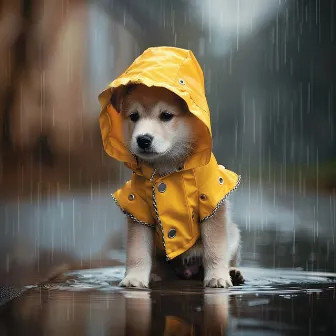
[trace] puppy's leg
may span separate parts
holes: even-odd
[[[224,203],[218,210],[216,214],[211,218],[200,224],[201,228],[201,233],[203,245],[204,282],[204,287],[221,287],[226,288],[232,286],[231,277],[230,279],[229,271],[230,253],[228,243],[227,207]]]
[[[229,254],[230,256],[230,267],[229,272],[233,285],[239,285],[244,283],[245,281],[238,267],[239,265],[240,260],[241,240],[240,232],[236,224],[232,223],[229,224],[228,233]]]
[[[227,223],[228,229],[228,244],[230,259],[230,266],[233,267],[238,267],[240,260],[240,247],[241,239],[240,232],[236,224],[234,223]]]
[[[127,252],[126,269],[125,278],[120,282],[119,286],[124,287],[148,287],[152,263],[152,257],[154,233],[154,229],[145,225],[137,223],[130,219],[128,219],[128,229]]]

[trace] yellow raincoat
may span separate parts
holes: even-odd
[[[125,214],[138,223],[156,228],[156,245],[158,249],[165,253],[167,260],[172,259],[189,249],[200,236],[199,223],[213,216],[229,194],[239,186],[240,178],[237,174],[218,165],[212,151],[212,137],[210,119],[210,113],[205,95],[203,72],[192,51],[171,47],[154,47],[148,49],[134,61],[128,69],[116,79],[98,96],[102,109],[99,119],[104,149],[112,157],[122,162],[133,171],[132,179],[112,195],[113,199]],[[124,144],[122,132],[122,119],[120,113],[114,109],[110,103],[111,95],[114,89],[131,83],[149,86],[163,87],[175,93],[187,103],[189,109],[199,120],[198,137],[199,141],[193,154],[178,171],[162,177],[156,175],[151,167],[143,164],[139,165],[137,160],[128,150]]]

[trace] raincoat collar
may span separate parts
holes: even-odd
[[[146,177],[144,178],[152,182],[153,181],[157,180],[158,178],[162,178],[172,174],[176,172],[182,171],[184,170],[184,166],[179,169],[165,174],[161,176],[157,174],[157,171],[150,166],[148,165],[143,164],[135,166],[137,167],[133,171],[136,175]],[[128,166],[128,164],[125,165]]]

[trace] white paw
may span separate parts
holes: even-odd
[[[210,277],[206,279],[204,279],[204,287],[219,288],[228,288],[233,286],[229,273],[228,271],[227,274],[226,274],[221,277]]]
[[[148,284],[149,282],[147,278],[146,280],[146,277],[133,274],[134,275],[130,274],[126,276],[125,277],[119,284],[120,287],[127,287],[144,288],[148,288]]]

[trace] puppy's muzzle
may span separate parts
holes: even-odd
[[[153,140],[153,136],[152,136],[148,134],[143,134],[145,135],[138,136],[137,139],[137,143],[140,148],[144,150],[146,150],[150,148]]]

